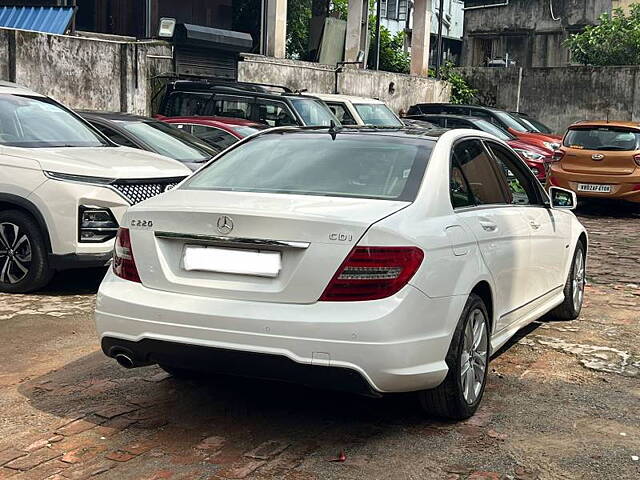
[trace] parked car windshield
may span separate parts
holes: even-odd
[[[502,128],[495,125],[490,122],[485,120],[479,119],[476,123],[479,129],[488,133],[492,134],[501,140],[505,141],[514,140],[516,137],[507,131]]]
[[[332,120],[337,125],[341,124],[331,112],[327,106],[322,101],[311,98],[303,98],[289,97],[290,100],[294,108],[300,116],[305,124],[309,126],[329,126]]]
[[[640,133],[623,128],[611,127],[589,127],[585,128],[570,129],[564,139],[564,145],[571,148],[593,150],[616,151],[632,151],[640,149]]]
[[[493,112],[499,120],[503,122],[506,126],[520,132],[527,132],[532,130],[528,127],[513,116],[505,112],[499,111],[495,111]]]
[[[43,97],[4,94],[0,94],[0,144],[8,146],[31,148],[58,147],[96,147],[110,145],[87,125],[68,110],[50,99]]]
[[[334,137],[326,132],[298,133],[263,135],[231,150],[216,161],[201,170],[181,187],[186,189],[231,191],[363,198],[414,201],[432,149],[432,142],[422,139],[342,133]]]
[[[365,124],[368,125],[394,127],[403,127],[402,123],[385,104],[354,104],[355,108]]]
[[[196,138],[181,131],[173,126],[160,122],[122,122],[122,128],[126,130],[145,143],[156,152],[171,158],[184,162],[202,162],[208,160],[217,153],[209,147],[203,142],[198,142]]]

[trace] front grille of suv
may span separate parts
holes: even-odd
[[[162,193],[171,188],[184,179],[186,177],[175,177],[171,178],[148,179],[132,180],[117,180],[110,185],[115,190],[133,205],[153,197]]]

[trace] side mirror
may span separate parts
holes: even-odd
[[[551,208],[556,209],[570,210],[574,210],[577,206],[577,196],[573,191],[553,186],[549,188],[549,193],[551,204]]]

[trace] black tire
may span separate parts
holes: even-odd
[[[549,316],[553,319],[565,321],[577,319],[581,313],[584,296],[584,291],[586,267],[586,263],[585,248],[582,242],[579,242],[576,247],[573,260],[569,274],[565,284],[564,290],[565,300],[560,305],[550,312]],[[574,300],[574,295],[576,287],[582,288],[582,295],[578,306]],[[580,268],[580,258],[582,267],[581,282],[575,282],[577,275],[576,268]]]
[[[7,293],[27,293],[35,291],[48,284],[54,272],[49,266],[47,252],[42,232],[33,218],[28,214],[18,210],[5,210],[0,212],[0,292]]]
[[[449,368],[448,374],[442,384],[433,389],[418,392],[419,400],[423,409],[427,414],[451,420],[463,420],[473,416],[481,402],[486,384],[490,352],[490,329],[488,312],[484,302],[477,294],[470,294],[453,336],[446,358],[446,362]],[[484,355],[484,370],[479,391],[472,402],[467,401],[463,390],[462,371],[462,364],[465,347],[465,332],[476,311],[480,311],[483,316],[486,335],[486,351]]]

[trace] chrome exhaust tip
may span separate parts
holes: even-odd
[[[123,353],[119,353],[114,357],[118,364],[123,367],[129,369],[136,367],[136,365],[132,358],[127,355]]]

